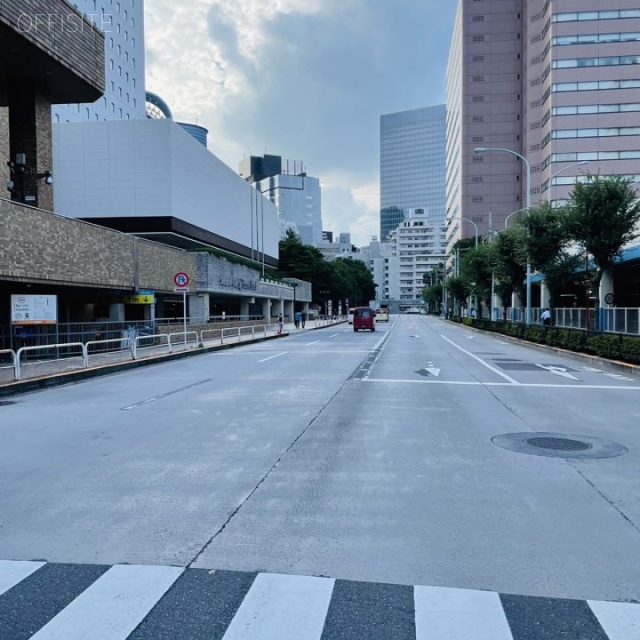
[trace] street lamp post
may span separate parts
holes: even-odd
[[[588,162],[590,161],[580,161],[582,162],[577,162],[562,168],[552,174],[549,179],[549,189],[552,185],[550,184],[554,177],[563,172],[572,168],[579,166],[583,166],[590,163]]]
[[[473,225],[475,232],[475,246],[477,249],[478,245],[478,239],[479,237],[478,228],[477,224],[470,219],[465,217],[456,216],[456,217],[449,218],[449,220],[458,220],[465,221]]]
[[[508,153],[517,157],[525,164],[526,170],[526,210],[530,212],[531,204],[531,167],[529,161],[522,155],[510,149],[505,148],[485,147],[478,147],[474,149],[474,154],[480,154],[488,152],[501,152]],[[525,325],[531,325],[531,263],[527,255],[526,272],[526,296]]]

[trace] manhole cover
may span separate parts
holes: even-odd
[[[581,441],[564,438],[542,437],[535,437],[526,440],[526,443],[532,446],[544,449],[563,451],[579,451],[591,449],[592,445]]]
[[[1,401],[0,399],[0,406],[6,406],[16,404],[16,402],[14,401]]]
[[[579,436],[546,432],[538,433],[524,432],[526,433],[513,433],[496,436],[491,441],[499,447],[512,451],[531,455],[571,459],[599,459],[615,457],[627,453],[628,449],[620,444],[599,438],[588,436]]]

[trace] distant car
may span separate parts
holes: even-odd
[[[404,312],[407,314],[420,314],[420,309],[416,307],[410,307]]]
[[[375,321],[376,313],[374,309],[369,307],[356,307],[354,310],[353,327],[355,333],[361,329],[368,329],[375,332]]]
[[[385,308],[381,308],[376,311],[376,319],[375,317],[376,322],[383,322],[381,321],[388,322],[389,320],[389,314],[387,309]]]
[[[348,310],[347,321],[348,319],[348,324],[353,324],[353,321],[355,308],[349,308]]]

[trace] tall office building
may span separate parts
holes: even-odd
[[[307,175],[302,162],[283,159],[279,156],[266,155],[262,157],[250,156],[242,160],[239,165],[239,174],[249,182],[255,184],[256,189],[276,205],[283,233],[290,229],[296,231],[303,243],[316,246],[322,242],[321,191],[319,179]]]
[[[80,11],[84,13],[87,19],[105,33],[105,95],[94,103],[56,105],[52,110],[53,122],[69,122],[138,119],[145,118],[145,64],[143,0],[73,0],[72,4]]]
[[[445,185],[446,111],[445,104],[382,115],[380,121],[380,242],[386,242],[391,231],[406,219],[410,209],[424,208],[432,219],[445,216]]]
[[[508,213],[523,206],[520,202],[522,189],[518,181],[520,174],[517,157],[508,154],[474,155],[473,149],[480,146],[505,147],[521,153],[522,72],[521,33],[522,25],[521,0],[485,0],[481,3],[470,0],[459,0],[451,46],[447,74],[447,114],[446,201],[449,247],[460,237],[473,235],[477,226],[480,235],[488,232],[490,211],[494,225],[501,225]]]
[[[560,205],[584,172],[626,175],[639,180],[640,127],[635,126],[640,106],[640,57],[637,46],[640,39],[640,11],[635,0],[608,0],[605,8],[599,0],[460,0],[451,46],[447,82],[447,214],[449,222],[448,248],[460,237],[474,234],[473,221],[481,234],[488,232],[490,211],[494,228],[503,228],[507,215],[526,206],[527,171],[524,163],[512,154],[502,152],[472,153],[475,147],[503,147],[525,156],[531,167],[530,199],[533,205],[541,198]]]

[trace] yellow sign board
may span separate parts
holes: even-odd
[[[129,295],[122,297],[122,302],[126,304],[155,304],[155,295]]]

